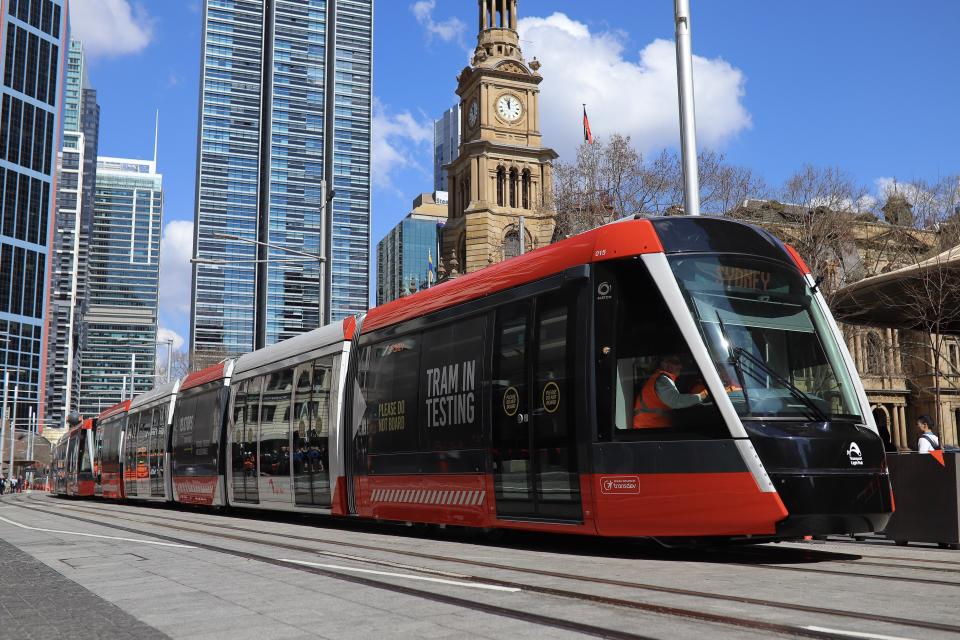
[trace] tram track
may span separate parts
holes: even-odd
[[[767,569],[885,580],[896,580],[931,585],[960,587],[960,581],[954,581],[835,570],[807,567],[785,566],[781,564],[733,562],[721,562],[727,566]],[[517,571],[539,573],[539,570],[520,570],[496,564],[411,551],[395,551],[362,544],[341,541],[321,540],[307,536],[283,535],[290,539],[349,547],[366,550],[406,555],[432,560],[485,567],[495,569],[511,569]],[[842,554],[817,550],[791,549],[790,553],[797,555],[798,561],[807,562],[818,556],[823,556],[823,560],[847,566],[868,566],[892,569],[953,573],[960,574],[960,570],[943,567],[922,567],[906,565],[899,562],[888,563],[834,558],[829,556]],[[741,549],[715,548],[709,554],[754,558],[757,554]],[[225,524],[204,523],[204,526],[227,529],[242,532],[264,534],[260,530]],[[883,556],[857,555],[862,558],[883,559],[908,562],[915,559]],[[633,583],[612,582],[611,585],[654,589],[652,585]],[[168,508],[166,504],[145,503],[134,506],[145,508]],[[198,524],[191,520],[165,517],[163,521],[176,521],[189,524]],[[960,562],[916,559],[920,562],[956,564]],[[606,579],[583,577],[590,581],[602,581]],[[139,514],[148,517],[153,517],[147,514]]]
[[[76,505],[56,505],[59,509],[77,511],[137,524],[163,528],[196,535],[207,535],[223,539],[395,568],[402,568],[428,574],[443,575],[478,583],[519,589],[527,592],[636,610],[781,634],[817,638],[834,638],[849,637],[787,624],[771,623],[759,620],[706,612],[556,588],[414,566],[385,559],[346,554],[289,543],[292,540],[364,551],[370,551],[444,563],[472,566],[557,579],[718,601],[840,618],[879,622],[908,628],[923,629],[960,634],[960,626],[879,614],[874,614],[738,596],[537,569],[410,551],[398,551],[356,543],[326,540],[284,533],[272,533],[244,527],[135,513],[148,521],[115,513],[118,510]],[[142,530],[103,523],[32,505],[23,507],[51,514],[165,539],[165,536]],[[252,533],[261,536],[279,537],[289,542],[277,542],[243,536],[237,533]],[[195,528],[197,526],[231,531],[236,533],[216,533]],[[29,502],[46,504],[46,500],[30,497]],[[182,542],[206,548],[211,546],[185,540]],[[194,527],[181,527],[170,522],[190,524]],[[845,576],[857,575],[846,572],[835,572]]]

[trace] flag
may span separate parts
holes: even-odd
[[[583,121],[584,137],[584,141],[590,144],[594,143],[593,142],[593,138],[588,117],[584,103],[583,108]]]
[[[432,252],[428,250],[428,271],[427,278],[428,286],[432,285],[436,279],[436,269],[432,257]]]

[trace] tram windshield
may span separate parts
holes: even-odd
[[[802,277],[792,269],[770,261],[736,255],[673,256],[671,265],[736,410],[743,418],[794,418],[818,421],[860,418],[853,383],[843,363],[839,347],[827,321]]]

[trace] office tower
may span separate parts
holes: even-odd
[[[448,187],[447,180],[449,176],[445,167],[458,158],[461,138],[461,120],[460,105],[457,104],[445,112],[440,119],[435,120],[434,125],[434,191],[447,191]]]
[[[414,201],[412,211],[377,244],[377,305],[383,304],[436,284],[436,268],[438,264],[438,251],[439,233],[448,216],[447,192],[421,193]]]
[[[194,267],[191,324],[191,359],[195,367],[282,340],[367,308],[369,259],[372,0],[207,0],[204,10],[194,252],[200,262]],[[285,252],[284,247],[329,259],[322,269],[319,261]]]
[[[63,121],[63,148],[59,156],[57,186],[57,214],[55,219],[48,327],[46,424],[62,427],[70,412],[78,410],[79,356],[83,334],[82,321],[86,305],[86,276],[90,226],[92,221],[99,127],[99,106],[96,101],[96,92],[89,85],[82,43],[72,39],[69,46],[65,79]]]
[[[158,306],[159,262],[163,207],[163,191],[162,176],[156,172],[156,161],[100,157],[97,162],[96,186],[88,263],[88,308],[84,320],[86,335],[81,355],[80,388],[80,412],[87,416],[94,415],[127,397],[148,391],[154,386]]]
[[[47,338],[45,331],[47,312],[47,283],[50,266],[51,223],[55,199],[53,190],[54,174],[60,142],[63,50],[67,32],[65,0],[9,0],[0,3],[0,68],[3,79],[0,118],[0,284],[0,369],[11,372],[12,384],[19,385],[19,403],[10,413],[24,424],[31,408],[37,415],[44,416]]]

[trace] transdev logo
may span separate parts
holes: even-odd
[[[639,476],[601,476],[600,482],[602,494],[640,494],[639,481]]]
[[[855,442],[851,442],[846,452],[848,456],[851,466],[863,466],[863,459],[861,451],[857,443]]]

